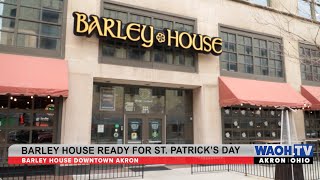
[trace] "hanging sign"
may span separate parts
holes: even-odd
[[[79,12],[73,12],[74,22],[74,34],[77,36],[84,36],[91,37],[94,33],[98,37],[102,39],[113,39],[121,41],[129,41],[134,42],[140,45],[144,48],[150,48],[154,46],[163,46],[167,48],[176,48],[195,51],[201,53],[211,53],[214,55],[220,55],[222,52],[222,39],[219,37],[212,37],[205,35],[180,31],[173,30],[169,29],[164,29],[161,31],[155,31],[155,28],[153,26],[136,23],[131,22],[124,25],[121,20],[104,17],[100,17],[93,15],[88,16],[87,14]]]

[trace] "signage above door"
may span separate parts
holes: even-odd
[[[161,31],[155,31],[154,27],[150,25],[146,25],[137,23],[133,23],[123,24],[121,20],[104,17],[100,17],[93,15],[88,16],[87,14],[79,12],[73,12],[74,22],[74,34],[78,36],[84,36],[91,37],[94,33],[98,37],[102,39],[113,39],[121,41],[130,41],[139,44],[144,48],[149,48],[155,46],[163,46],[166,48],[176,48],[195,51],[199,53],[204,53],[206,54],[211,53],[217,56],[222,53],[222,39],[219,37],[210,37],[210,36],[187,32],[168,29],[164,29]]]

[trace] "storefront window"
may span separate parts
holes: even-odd
[[[147,114],[152,113],[160,113],[160,114],[164,113],[164,105],[165,89],[163,88],[145,88],[133,87],[129,87],[125,89],[125,110],[126,112]]]
[[[276,77],[281,78],[283,77],[283,63],[281,39],[271,38],[265,36],[257,35],[253,33],[249,33],[236,30],[232,30],[227,28],[222,28],[221,35],[223,42],[223,52],[221,56],[221,63],[220,68],[224,71],[236,72],[259,75],[266,76]]]
[[[280,138],[281,124],[281,111],[276,109],[264,109],[254,108],[232,107],[227,108],[223,108],[221,112],[222,116],[223,126],[223,143],[232,143],[234,144],[239,143],[244,144],[255,143],[259,143],[258,139],[259,140],[272,140]]]
[[[94,83],[92,120],[91,143],[115,144],[132,143],[150,143],[155,144],[164,143],[166,138],[166,143],[174,144],[193,143],[193,127],[192,90],[176,90],[157,87],[142,87],[126,85],[122,86],[118,85],[113,85],[98,83]]]
[[[0,96],[0,103],[2,107],[0,109],[0,152],[5,154],[2,157],[7,157],[5,150],[12,144],[46,143],[47,144],[56,142],[55,138],[57,129],[58,121],[58,102],[60,98],[53,97],[47,96],[48,97],[28,96],[11,96]],[[3,158],[2,161],[6,161],[6,158]]]
[[[305,124],[306,138],[320,138],[320,111],[305,111],[304,114]]]
[[[166,90],[166,103],[167,123],[166,131],[167,137],[167,144],[188,144],[193,142],[193,130],[192,107],[192,91],[184,90]]]

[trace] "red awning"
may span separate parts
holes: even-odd
[[[66,60],[56,59],[44,58],[28,56],[24,56],[7,54],[0,54],[0,94],[3,95],[9,93],[13,95],[24,95],[29,96],[33,95],[44,96],[50,95],[51,96],[59,96],[68,97],[68,70]]]
[[[275,106],[297,108],[301,108],[310,104],[310,102],[304,98],[301,94],[297,93],[290,85],[286,83],[282,83],[262,81],[242,79],[225,77],[219,77],[219,86],[220,106],[224,107],[227,106],[246,104],[257,106]]]
[[[320,87],[308,86],[301,86],[301,93],[312,105],[311,104],[311,109],[312,109],[316,110],[314,109],[320,110]]]

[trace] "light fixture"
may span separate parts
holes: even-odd
[[[33,96],[31,96],[31,99],[33,99]]]
[[[13,100],[13,97],[11,95],[10,99]]]
[[[312,113],[312,111],[309,112]]]
[[[53,102],[53,99],[51,99],[51,102]]]
[[[261,110],[261,107],[259,107],[259,110]]]
[[[27,104],[30,104],[30,102],[27,102]]]
[[[304,107],[302,107],[302,110],[304,110]]]
[[[1,106],[1,108],[4,108],[4,106]]]
[[[17,101],[16,97],[15,99],[14,97],[14,101]]]
[[[48,95],[47,98],[50,99],[50,95]]]
[[[242,102],[240,105],[241,106],[243,106]]]

